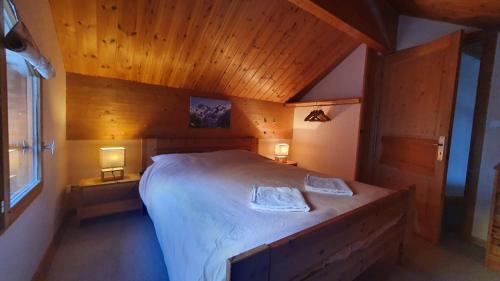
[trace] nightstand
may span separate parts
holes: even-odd
[[[82,179],[77,186],[73,186],[71,191],[73,199],[75,203],[78,221],[86,219],[108,215],[117,213],[142,209],[142,203],[138,192],[138,188],[140,177],[138,174],[126,174],[123,180],[111,181],[102,182],[100,178],[94,178]]]

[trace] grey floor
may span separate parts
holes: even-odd
[[[156,236],[153,225],[148,217],[134,212],[84,221],[80,227],[74,220],[69,223],[54,259],[46,281],[164,281],[168,280],[167,270],[163,258]]]
[[[164,281],[168,280],[167,270],[163,262],[163,258],[155,235],[153,226],[148,217],[135,213],[129,213],[86,221],[80,228],[75,222],[69,223],[54,260],[47,281]],[[500,274],[489,270],[481,265],[484,253],[482,249],[449,236],[437,248],[421,240],[416,240],[410,248],[410,259],[402,266],[388,268],[384,267],[373,267],[355,281],[379,281],[383,280],[394,281],[489,281],[500,280]]]
[[[484,256],[484,249],[475,245],[465,242],[449,234],[445,234],[439,246],[435,246],[417,237],[415,239],[408,249],[408,256],[403,266],[391,266],[390,268],[374,266],[355,281],[372,281],[376,280],[397,281],[500,281],[500,272],[493,271],[483,266]],[[377,279],[372,277],[377,275]]]

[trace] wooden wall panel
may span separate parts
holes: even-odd
[[[405,169],[416,173],[420,173],[431,176],[434,175],[435,167],[435,160],[437,153],[437,148],[435,140],[431,139],[425,139],[408,137],[390,136],[384,136],[381,138],[382,150],[380,160],[381,163],[389,166]]]
[[[212,137],[251,136],[259,138],[292,138],[293,108],[287,108],[283,104],[244,98],[232,97],[221,97],[231,100],[232,104],[231,121],[231,129],[205,129],[189,128],[189,96],[197,96],[221,98],[210,93],[145,84],[123,80],[104,78],[67,73],[67,139],[128,139],[147,138],[194,137]]]

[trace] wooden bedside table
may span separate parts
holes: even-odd
[[[71,192],[76,206],[77,216],[79,222],[85,219],[129,211],[142,209],[142,203],[138,192],[138,188],[140,177],[138,174],[126,174],[123,180],[102,182],[100,178],[92,178],[80,180],[79,185],[73,187]]]

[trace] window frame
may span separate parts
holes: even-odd
[[[31,188],[22,194],[22,197],[11,206],[10,181],[9,154],[8,109],[7,70],[6,52],[3,44],[0,49],[0,114],[1,118],[0,127],[1,136],[0,141],[0,218],[0,234],[2,234],[27,208],[41,192],[43,187],[43,164],[42,135],[43,131],[42,108],[42,81],[36,73],[31,65],[28,64],[30,75],[27,80],[31,84],[32,94],[32,98],[36,97],[36,101],[32,102],[33,112],[33,117],[31,121],[34,127],[33,131],[33,135],[37,142],[31,145],[35,151],[34,162],[37,162],[37,181]],[[5,7],[3,2],[0,11],[0,19],[2,23],[0,27],[0,31],[3,36],[4,32],[4,11]],[[15,13],[11,12],[9,14],[13,15]],[[32,93],[37,90],[37,94]]]

